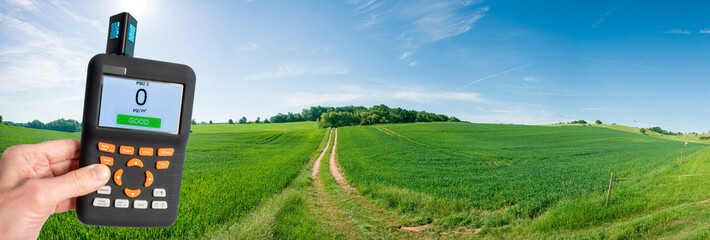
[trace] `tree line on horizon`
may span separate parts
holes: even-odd
[[[339,107],[317,106],[313,106],[308,109],[303,109],[301,113],[293,113],[289,112],[286,114],[280,113],[270,118],[271,122],[276,123],[307,121],[313,121],[317,122],[319,128],[365,125],[388,123],[403,123],[426,122],[461,122],[458,118],[440,114],[431,113],[424,111],[409,110],[400,108],[391,108],[383,104],[369,108],[362,106],[345,106]]]
[[[81,123],[76,120],[70,119],[65,119],[63,118],[48,122],[49,123],[44,123],[41,121],[35,119],[35,120],[25,123],[16,123],[9,121],[2,121],[2,116],[0,116],[0,123],[11,126],[21,127],[50,130],[68,132],[72,133],[75,132],[80,132],[82,127]]]

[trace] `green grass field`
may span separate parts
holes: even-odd
[[[375,128],[366,126],[343,128],[339,156],[340,162],[353,185],[379,205],[412,224],[433,223],[439,230],[461,226],[483,229],[476,237],[511,238],[544,238],[553,236],[568,237],[596,226],[622,221],[632,216],[642,216],[660,209],[710,198],[707,177],[697,176],[682,177],[678,180],[664,177],[710,173],[706,153],[693,154],[704,145],[694,142],[685,147],[683,142],[604,128],[576,126],[535,126],[457,123],[418,123],[412,124],[380,125],[401,135],[388,134]],[[649,177],[618,182],[609,209],[603,206],[611,172],[620,177]],[[590,231],[608,237],[623,231],[609,232],[598,229]],[[679,165],[680,149],[685,151],[685,165]]]
[[[342,189],[331,176],[327,159],[323,160],[317,179],[310,179],[312,162],[328,141],[327,129],[317,129],[314,122],[279,124],[229,124],[195,125],[188,144],[178,219],[172,227],[158,229],[139,229],[83,226],[72,212],[52,215],[44,227],[39,238],[54,239],[138,238],[143,239],[185,238],[248,239],[462,239],[600,239],[677,238],[708,239],[710,232],[705,226],[710,217],[710,181],[710,153],[703,144],[692,142],[686,147],[679,136],[643,135],[629,127],[608,125],[588,126],[536,126],[458,123],[393,124],[339,128],[339,141],[336,156],[348,182],[359,190],[356,194]],[[12,145],[65,138],[79,138],[79,134],[22,128],[0,125],[0,151]],[[399,229],[399,226],[432,225],[418,234]],[[604,205],[611,172],[616,174],[609,203]],[[684,152],[683,165],[679,162],[681,148]],[[462,227],[472,232],[456,233]],[[332,150],[326,149],[326,159]]]
[[[268,130],[254,129],[243,131],[236,125],[218,126],[219,130],[193,133],[189,139],[185,162],[178,219],[172,227],[159,229],[145,229],[94,227],[85,226],[78,221],[73,212],[53,215],[44,226],[40,238],[61,239],[85,238],[89,239],[110,238],[154,239],[159,238],[199,238],[212,231],[227,227],[244,217],[262,201],[282,191],[290,184],[316,149],[325,130],[315,128],[315,124],[273,124]],[[0,150],[19,143],[30,143],[63,138],[78,138],[79,134],[72,134],[50,131],[21,128],[0,125]]]

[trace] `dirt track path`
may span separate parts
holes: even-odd
[[[349,185],[343,176],[342,172],[341,172],[339,164],[336,163],[336,154],[338,130],[336,127],[335,132],[334,143],[331,151],[330,160],[329,158],[330,171],[332,175],[338,184],[345,190],[349,192],[352,192],[358,190],[353,187]]]
[[[319,156],[315,161],[313,167],[311,177],[311,179],[316,179],[318,175],[319,170],[321,165],[321,159],[323,158],[327,151],[330,145],[331,139],[333,134],[333,130],[331,129],[329,133],[328,141],[327,144],[324,148]]]

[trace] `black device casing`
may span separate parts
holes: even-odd
[[[76,198],[76,213],[79,220],[88,225],[132,227],[168,227],[177,219],[182,172],[187,141],[189,136],[195,85],[195,73],[189,66],[171,63],[114,55],[100,54],[93,57],[89,63],[88,67],[81,140],[80,167],[98,163],[102,153],[98,151],[98,142],[107,142],[115,145],[117,152],[120,145],[135,146],[137,151],[138,147],[151,147],[155,149],[165,147],[174,148],[174,155],[169,158],[170,164],[168,169],[155,169],[155,160],[164,160],[155,154],[151,157],[131,156],[116,158],[111,168],[111,177],[107,185],[112,187],[110,195],[100,195],[95,192]],[[140,130],[99,127],[98,124],[103,75],[109,75],[131,79],[183,84],[182,106],[178,134],[144,131]],[[141,158],[145,166],[139,170],[125,167],[127,160],[134,157]],[[111,198],[111,207],[95,207],[92,200],[97,197]],[[150,200],[163,200],[168,202],[168,208],[163,210],[150,209]],[[125,187],[142,189],[142,193],[137,198],[127,198],[123,191]],[[143,170],[150,170],[154,176],[153,184],[148,188],[143,186],[144,179]],[[123,186],[118,186],[113,179],[113,175],[118,168],[124,169]],[[153,198],[151,190],[156,187],[166,189],[167,196],[159,199]],[[114,200],[119,199],[129,199],[131,203],[129,208],[114,208]],[[135,209],[132,202],[136,200],[147,200],[149,204],[148,209]],[[125,69],[125,74],[116,71],[116,69]]]

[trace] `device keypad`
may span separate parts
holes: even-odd
[[[114,166],[114,162],[120,167],[113,172],[113,182],[123,190],[121,195],[129,199],[118,198],[113,200],[113,207],[118,208],[130,208],[132,201],[133,209],[147,209],[150,201],[150,208],[155,209],[168,209],[168,201],[148,199],[151,197],[156,198],[164,198],[168,195],[166,189],[158,187],[146,190],[152,191],[152,197],[150,193],[141,195],[142,191],[141,187],[149,187],[153,185],[155,180],[154,172],[169,168],[170,164],[170,160],[165,158],[174,156],[174,148],[158,148],[139,146],[120,145],[117,153],[116,150],[116,145],[104,142],[98,142],[98,150],[103,153],[99,157],[99,163],[109,166]],[[144,172],[145,176],[145,180],[141,186],[124,186],[123,176],[125,168],[131,169],[149,167]],[[112,199],[104,197],[96,197],[93,202],[93,206],[98,207],[111,207]],[[100,188],[97,192],[100,195],[110,195],[112,186],[107,185]],[[154,153],[158,157],[164,159],[156,159],[154,166],[156,170],[151,169],[151,159],[141,159],[144,157],[153,157]],[[138,152],[136,157],[125,157],[128,156],[134,156],[136,148]],[[144,161],[148,161],[148,165],[144,165]],[[122,165],[125,160],[125,167]],[[132,177],[136,175],[126,175]]]
[[[156,161],[156,169],[167,169],[169,167],[170,163],[171,162],[163,160],[161,161]]]
[[[139,150],[139,155],[142,156],[153,156],[153,148],[144,147],[140,147]]]
[[[134,155],[134,147],[129,146],[125,146],[121,145],[119,149],[119,153],[125,155]]]
[[[114,159],[111,157],[104,156],[100,156],[100,160],[101,164],[103,164],[109,166],[113,166]]]
[[[98,142],[98,150],[102,152],[113,153],[115,152],[115,145],[101,142]]]

